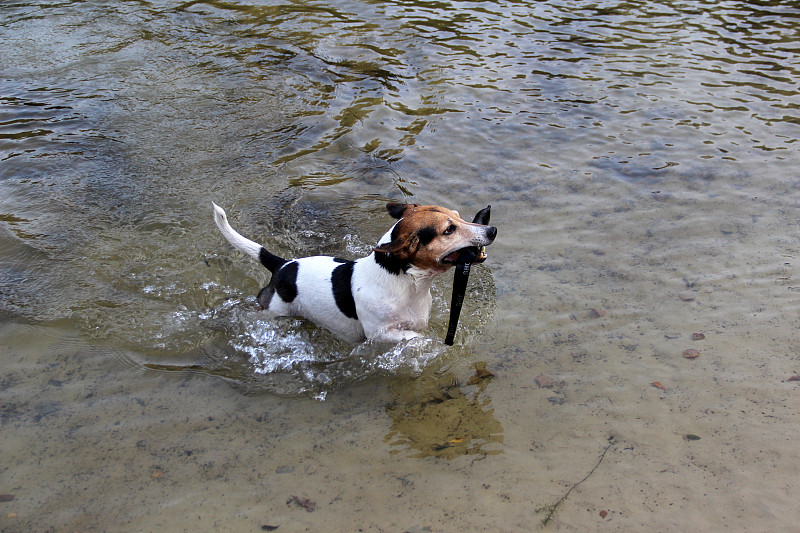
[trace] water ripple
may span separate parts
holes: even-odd
[[[231,209],[238,226],[286,255],[365,253],[387,227],[382,205],[389,198],[416,197],[468,206],[485,197],[537,199],[543,169],[553,169],[579,191],[578,174],[595,183],[618,181],[649,194],[668,178],[688,192],[725,177],[715,194],[758,195],[762,189],[791,197],[785,169],[798,160],[800,9],[790,2],[634,1],[566,2],[372,1],[251,3],[209,0],[174,3],[15,2],[0,13],[3,68],[0,78],[0,246],[2,310],[34,320],[70,319],[89,336],[142,352],[144,360],[220,353],[220,347],[248,357],[249,369],[282,369],[278,353],[258,351],[280,343],[270,332],[280,331],[308,348],[318,340],[302,337],[304,329],[270,329],[257,321],[238,320],[219,301],[243,301],[261,287],[267,275],[256,266],[234,260],[212,228],[207,207],[211,198]],[[468,342],[486,325],[473,315]]]

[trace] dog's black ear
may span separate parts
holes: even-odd
[[[387,204],[386,208],[388,212],[393,218],[397,219],[401,219],[406,214],[407,210],[416,208],[419,205],[417,204],[397,203],[393,202]]]
[[[416,253],[419,247],[419,237],[415,235],[404,234],[388,243],[386,243],[374,248],[376,252],[388,253],[401,260],[407,260],[412,258]]]

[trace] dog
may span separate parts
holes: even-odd
[[[273,254],[257,243],[242,236],[231,227],[224,210],[212,202],[215,222],[224,237],[236,248],[257,260],[272,273],[270,283],[259,292],[257,300],[261,307],[279,316],[300,316],[352,343],[368,340],[395,343],[421,336],[419,332],[427,328],[432,301],[430,289],[434,277],[460,262],[479,262],[486,257],[481,248],[492,243],[498,233],[495,227],[467,222],[455,211],[439,206],[402,203],[388,203],[386,208],[390,216],[398,220],[382,237],[369,255],[353,261],[327,256],[316,256],[287,260]]]

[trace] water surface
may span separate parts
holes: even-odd
[[[287,529],[383,530],[528,529],[603,457],[592,476],[559,505],[548,527],[587,531],[608,520],[618,529],[708,527],[780,528],[796,521],[796,412],[798,284],[794,270],[800,251],[798,154],[800,9],[794,2],[368,2],[63,2],[13,2],[0,8],[0,304],[3,366],[0,492],[15,496],[0,509],[1,529],[173,530],[192,527],[251,531],[267,524]],[[469,216],[491,202],[499,235],[486,264],[475,268],[456,346],[444,347],[450,276],[436,283],[429,338],[405,346],[349,345],[299,320],[269,318],[257,310],[254,296],[269,276],[261,267],[229,247],[212,225],[211,200],[225,207],[235,228],[281,255],[363,256],[392,222],[382,207],[389,199],[444,204]],[[290,497],[315,501],[311,514]],[[487,368],[494,376],[475,380],[476,368]],[[702,353],[694,361],[681,356],[689,347]]]

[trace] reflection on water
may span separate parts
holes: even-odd
[[[438,374],[428,374],[417,379],[404,381],[395,381],[392,386],[394,401],[385,409],[392,421],[391,429],[385,439],[393,448],[392,453],[400,453],[412,449],[412,457],[440,457],[450,459],[466,455],[486,456],[499,454],[504,451],[496,446],[503,443],[503,427],[493,415],[494,409],[490,408],[491,399],[481,397],[492,378],[484,377],[462,387],[451,373]]]

